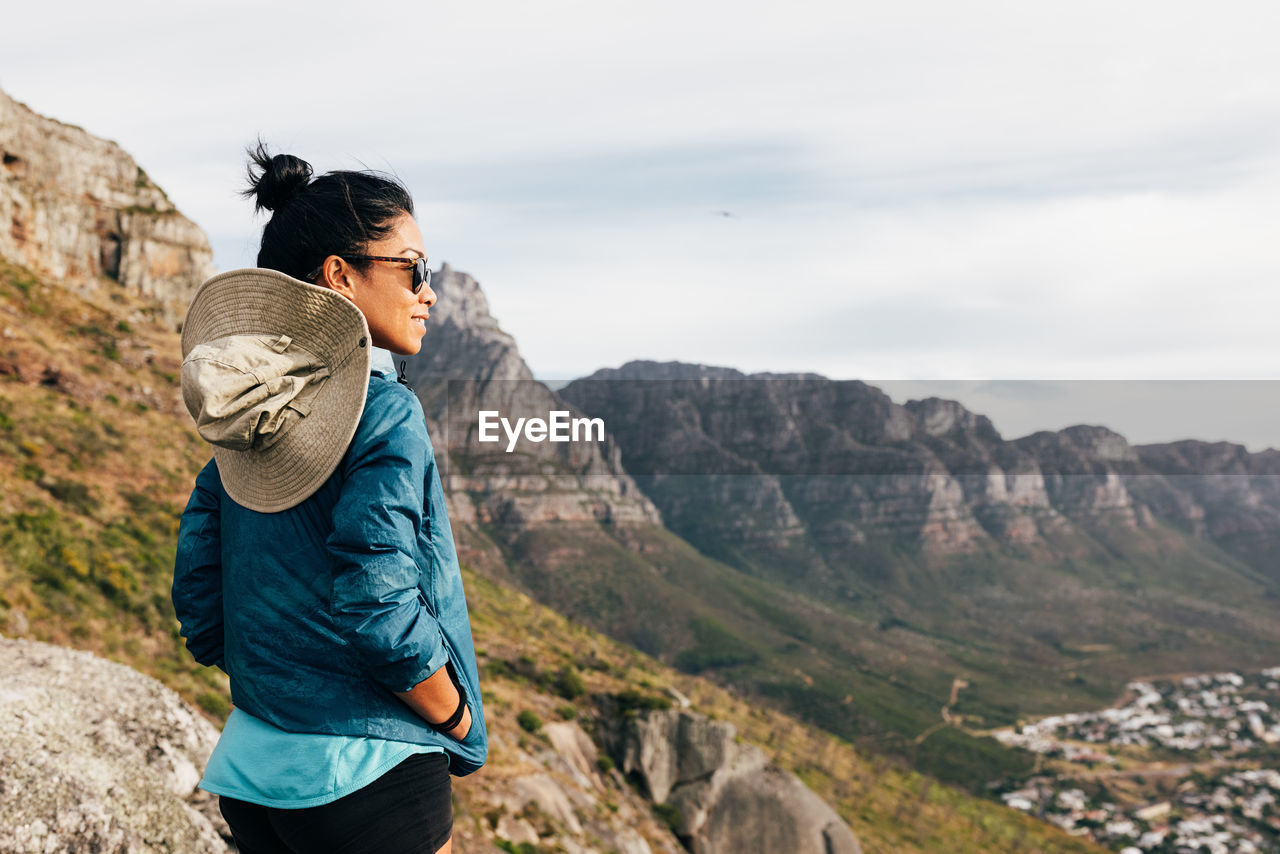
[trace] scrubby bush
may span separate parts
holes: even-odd
[[[56,478],[50,480],[41,480],[38,484],[59,501],[84,515],[92,515],[98,507],[98,502],[93,496],[88,486],[83,483],[68,479]]]
[[[665,803],[653,804],[653,812],[674,832],[681,826],[683,819],[682,813],[679,808],[671,804]]]
[[[614,696],[623,713],[634,713],[641,710],[662,710],[669,709],[673,703],[667,697],[645,693],[636,688],[631,687]]]
[[[517,717],[517,724],[524,730],[532,734],[539,732],[542,728],[543,722],[539,715],[531,710],[526,709],[520,712]]]
[[[553,682],[553,687],[560,696],[569,700],[573,700],[585,694],[585,685],[583,679],[576,669],[566,666],[559,670]]]

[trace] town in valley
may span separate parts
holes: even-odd
[[[1250,854],[1280,850],[1280,666],[1249,674],[1226,672],[1129,683],[1122,703],[1099,711],[1055,715],[991,733],[999,742],[1037,753],[1036,771],[1029,777],[1004,784],[999,795],[1008,806],[1042,818],[1075,835],[1087,837],[1124,854],[1207,852],[1211,854]]]

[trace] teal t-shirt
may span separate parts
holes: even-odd
[[[366,786],[410,756],[419,753],[442,752],[441,747],[367,737],[285,732],[235,707],[229,716],[220,738],[207,764],[200,788],[210,792],[265,806],[289,809],[311,807],[329,803]]]

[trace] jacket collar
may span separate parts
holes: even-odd
[[[383,376],[390,376],[394,378],[396,374],[393,358],[393,354],[388,350],[383,348],[373,347],[371,350],[371,373]]]

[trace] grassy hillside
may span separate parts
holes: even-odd
[[[695,710],[734,724],[743,738],[763,747],[779,765],[797,773],[808,785],[835,807],[855,831],[867,852],[1057,852],[1102,850],[991,801],[977,798],[918,773],[893,760],[860,752],[847,742],[768,707],[752,703],[706,680],[665,667],[646,655],[569,620],[524,596],[469,572],[466,581],[479,654],[485,674],[487,709],[501,731],[520,710],[531,709],[542,715],[563,715],[565,702],[555,686],[562,673],[573,673],[583,680],[584,692],[569,712],[590,724],[598,698],[626,695],[662,700],[672,687],[692,700]]]
[[[177,336],[152,322],[147,308],[110,281],[101,283],[88,299],[41,282],[25,270],[0,262],[0,513],[0,632],[89,649],[159,677],[210,712],[226,714],[226,682],[220,673],[192,667],[179,639],[168,594],[177,521],[196,472],[207,457],[206,447],[179,413]]]
[[[179,402],[177,336],[152,323],[148,309],[108,281],[83,297],[42,282],[22,268],[0,264],[0,632],[88,649],[155,676],[220,720],[230,708],[226,681],[219,671],[197,667],[182,648],[168,596],[177,519],[195,473],[208,456]],[[671,686],[693,699],[696,709],[736,724],[744,737],[761,745],[834,805],[857,832],[868,852],[1080,852],[1100,850],[988,800],[973,797],[885,758],[869,757],[844,741],[701,679],[663,666],[645,654],[587,629],[466,569],[466,579],[495,745],[537,739],[515,723],[520,711],[547,718],[578,717],[589,727],[603,697],[661,698]],[[746,633],[744,626],[721,626],[710,612],[685,627],[700,665],[730,667],[735,651],[725,637]],[[468,810],[468,792],[502,787],[511,758],[500,745],[485,770],[458,784],[459,822],[483,821]],[[748,580],[723,590],[718,575],[700,580],[705,596],[733,596],[748,611],[778,607]],[[631,550],[663,557],[666,572],[683,572],[701,563],[680,557],[693,550],[676,538],[662,535]],[[806,631],[807,620],[785,622],[794,634]],[[607,597],[608,583],[582,595]],[[758,640],[760,651],[781,640],[778,636]],[[652,561],[624,570],[652,573]],[[534,543],[522,559],[545,550]],[[582,691],[564,689],[580,678]],[[544,569],[552,584],[555,565]],[[594,598],[581,607],[600,607]]]

